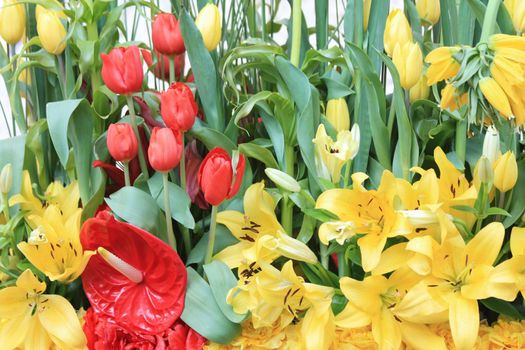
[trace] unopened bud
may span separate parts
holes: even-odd
[[[479,160],[478,163],[477,167],[478,177],[481,183],[492,183],[494,179],[494,173],[493,168],[489,160],[486,156],[482,155]]]
[[[500,142],[499,133],[497,129],[493,126],[489,126],[486,131],[486,132],[483,144],[483,150],[482,155],[487,158],[492,167],[494,165],[495,161],[499,158],[500,154]]]
[[[0,173],[0,192],[4,194],[6,194],[10,192],[12,186],[13,178],[12,169],[12,165],[9,163],[3,167],[1,172]]]
[[[271,168],[266,168],[265,171],[266,175],[278,186],[282,188],[291,192],[300,192],[301,188],[298,182],[291,176],[277,169]]]

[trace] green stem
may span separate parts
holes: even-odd
[[[267,37],[266,30],[266,4],[265,0],[262,1],[261,12],[262,30],[262,37],[263,41],[266,41]]]
[[[175,81],[175,57],[174,55],[169,57],[169,75],[170,85],[174,83]]]
[[[6,222],[8,222],[10,218],[8,200],[8,194],[6,193],[2,193],[3,212]]]
[[[348,262],[345,256],[345,251],[338,253],[338,273],[339,277],[343,277],[348,276],[349,272],[349,267]]]
[[[164,205],[166,221],[168,240],[169,245],[177,252],[177,247],[176,240],[173,229],[173,225],[171,216],[171,212],[169,196],[169,187],[168,172],[161,173],[163,177],[164,199]]]
[[[352,159],[350,159],[347,163],[345,168],[345,172],[344,179],[343,188],[347,188],[349,185],[350,176],[351,172],[350,171],[352,164]]]
[[[146,180],[150,178],[149,177],[148,168],[145,159],[144,152],[137,124],[135,111],[133,101],[132,95],[126,95],[126,98],[130,114],[131,120],[131,124],[138,142],[139,153],[138,151],[140,167],[142,172]]]
[[[207,248],[206,256],[205,257],[204,264],[206,264],[210,263],[213,255],[214,246],[216,231],[216,223],[217,211],[218,207],[216,206],[212,206],[211,220],[210,224],[209,237]]]
[[[92,94],[93,94],[99,89],[102,84],[101,76],[100,76],[98,68],[97,70],[95,64],[91,69],[90,73],[91,85]],[[87,34],[88,40],[93,41],[98,41],[99,36],[98,35],[98,29],[96,21],[95,23],[88,23],[87,26]]]
[[[68,99],[67,93],[65,71],[65,67],[63,59],[61,55],[57,55],[58,67],[58,76],[62,93],[63,99]]]
[[[129,162],[123,162],[124,167],[125,185],[126,186],[131,186],[130,175],[129,166]]]
[[[292,19],[293,23],[292,34],[291,61],[292,64],[297,67],[299,66],[300,57],[301,41],[301,32],[302,12],[301,10],[302,0],[293,0]]]
[[[489,0],[487,6],[483,23],[481,36],[479,43],[486,43],[491,35],[495,33],[497,16],[501,2],[501,0]]]
[[[185,159],[184,134],[182,131],[181,135],[182,143],[182,151],[181,160],[179,165],[180,177],[181,186],[185,193],[187,186],[186,178]],[[186,254],[189,254],[192,248],[191,241],[188,228],[180,224],[184,243]]]
[[[466,150],[467,128],[467,120],[465,119],[457,122],[455,138],[455,150],[458,160],[464,165],[466,158]]]
[[[322,264],[323,268],[328,269],[329,265],[329,257],[327,253],[328,247],[322,243],[320,241],[320,248],[321,262],[321,266]]]
[[[287,197],[284,197],[281,202],[281,222],[284,229],[288,234],[293,235],[293,205]],[[286,173],[293,177],[294,175],[294,166],[295,158],[294,147],[287,145],[285,145],[285,159]]]

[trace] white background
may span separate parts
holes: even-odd
[[[331,25],[336,26],[338,21],[337,14],[339,14],[339,19],[343,16],[346,0],[327,0],[330,4],[329,12]],[[315,27],[315,0],[303,0],[302,8],[307,22],[308,27]],[[0,102],[9,120],[11,119],[11,113],[8,96],[6,90],[2,77],[0,75]],[[290,7],[286,1],[282,1],[277,17],[277,20],[287,20],[290,16]],[[9,137],[8,130],[2,113],[0,109],[0,140]],[[139,35],[137,39],[148,43],[146,36],[145,23],[141,23],[138,30]],[[286,40],[287,34],[284,28],[274,37],[278,43],[282,43]],[[391,7],[401,7],[402,0],[391,0]],[[169,8],[169,0],[161,0],[161,7],[166,9]],[[127,17],[134,15],[130,12]],[[185,67],[189,67],[188,63]]]

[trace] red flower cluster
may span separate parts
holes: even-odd
[[[165,330],[153,335],[145,334],[131,333],[117,324],[113,319],[90,308],[87,311],[84,317],[85,322],[83,327],[88,343],[89,350],[201,350],[207,340],[179,319],[171,326]]]

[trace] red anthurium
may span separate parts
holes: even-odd
[[[161,13],[156,15],[152,26],[152,41],[155,50],[162,54],[170,56],[177,55],[185,52],[185,48],[184,43],[180,29],[179,22],[173,14],[167,13]]]
[[[109,89],[115,93],[127,95],[140,91],[143,83],[143,75],[142,62],[140,56],[140,52],[137,46],[131,46],[127,48],[120,47],[112,49],[109,54],[101,54],[101,58],[103,62],[102,71],[102,79]]]
[[[178,319],[183,310],[187,279],[187,274],[183,263],[176,252],[162,241],[149,233],[132,225],[118,221],[107,212],[100,212],[97,216],[86,221],[82,227],[80,237],[83,248],[108,252],[123,263],[110,263],[105,254],[97,254],[91,258],[82,276],[84,290],[94,310],[111,318],[121,327],[130,333],[149,334],[157,334],[164,331]],[[140,277],[137,281],[136,274],[123,274],[130,269],[134,270]]]
[[[158,52],[154,52],[156,58],[156,62],[154,65],[151,51],[145,49],[141,49],[142,55],[149,69],[153,71],[156,77],[160,79],[169,80],[169,56],[161,54]],[[177,80],[179,80],[184,70],[185,62],[185,54],[175,55],[175,76]]]
[[[213,206],[217,206],[225,200],[233,197],[239,190],[244,172],[245,166],[245,158],[241,153],[234,173],[232,165],[232,160],[228,153],[223,148],[215,148],[207,154],[200,166],[198,177],[199,184],[204,194],[205,200]]]
[[[180,162],[182,154],[182,141],[180,133],[169,128],[159,128],[155,127],[152,132],[148,151],[148,155],[151,166],[157,171],[162,172],[166,172],[176,167]]]
[[[166,91],[161,94],[161,99],[160,112],[163,119],[167,126],[175,130],[178,130],[184,132],[190,129],[193,125],[198,112],[198,108],[191,89],[184,83],[177,82],[171,85]]]

